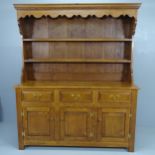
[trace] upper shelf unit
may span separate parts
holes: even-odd
[[[127,4],[123,3],[117,4],[112,4],[51,4],[39,4],[15,5],[21,34],[23,38],[23,54],[24,58],[22,80],[23,82],[32,80],[37,81],[47,81],[52,80],[61,81],[95,81],[130,82],[132,81],[132,36],[134,35],[137,16],[137,11],[140,5],[141,4]]]

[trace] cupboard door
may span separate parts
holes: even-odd
[[[61,128],[60,126],[61,134],[61,139],[64,140],[71,140],[75,141],[82,140],[89,140],[94,138],[94,132],[92,128],[93,120],[93,114],[94,114],[90,109],[84,108],[65,108],[61,110],[61,117],[60,115],[61,121]]]
[[[47,107],[26,107],[24,110],[24,115],[23,120],[24,124],[25,140],[49,140],[54,138],[54,115],[53,110]]]
[[[98,127],[98,136],[99,140],[104,141],[121,141],[119,142],[124,141],[128,141],[129,127],[129,110],[127,109],[101,109],[99,112],[98,118],[99,122]]]

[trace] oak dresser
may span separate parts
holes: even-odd
[[[116,147],[127,148],[130,152],[134,151],[135,127],[136,114],[137,94],[138,88],[134,85],[132,66],[132,49],[133,37],[135,30],[137,19],[137,13],[140,3],[106,3],[104,4],[15,4],[20,31],[22,37],[23,49],[23,64],[21,84],[16,86],[16,95],[19,143],[19,149],[24,149],[25,146],[65,146],[100,147]]]

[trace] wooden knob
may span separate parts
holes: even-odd
[[[112,95],[111,93],[110,98],[110,99],[115,101],[119,100],[120,96],[121,95]]]
[[[72,94],[70,95],[73,97],[76,95]]]

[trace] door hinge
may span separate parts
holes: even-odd
[[[25,137],[25,132],[23,130],[22,135],[22,137]]]
[[[21,112],[21,116],[23,117],[24,116],[24,112]]]
[[[131,138],[131,134],[128,134],[128,138],[130,139]]]
[[[131,112],[129,115],[130,119],[132,116]]]

